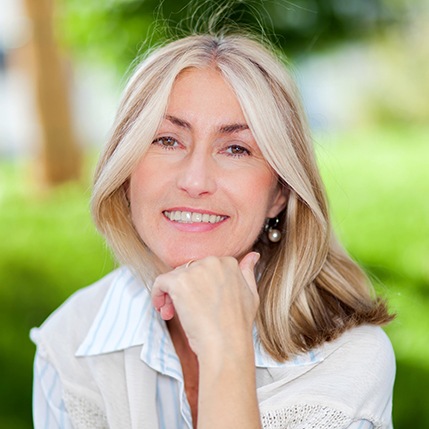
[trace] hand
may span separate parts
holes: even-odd
[[[168,273],[158,276],[154,283],[152,290],[152,303],[159,312],[164,320],[169,320],[177,314],[193,351],[198,356],[202,353],[209,353],[215,347],[225,350],[235,345],[245,336],[250,337],[259,302],[256,283],[254,275],[254,267],[259,258],[259,254],[250,251],[239,263],[234,257],[208,257],[194,262],[188,266],[179,267]]]

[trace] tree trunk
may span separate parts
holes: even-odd
[[[32,35],[31,46],[33,54],[33,66],[30,72],[33,76],[33,81],[35,89],[35,98],[41,132],[39,145],[38,162],[38,168],[42,183],[52,185],[79,178],[81,170],[81,149],[77,143],[73,128],[69,92],[69,85],[65,65],[56,46],[53,25],[53,11],[54,7],[53,0],[24,0],[27,12],[32,24]]]

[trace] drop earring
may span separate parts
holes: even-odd
[[[274,217],[276,218],[268,218],[265,226],[265,230],[267,233],[268,240],[271,242],[276,243],[280,241],[282,237],[282,233],[281,232],[277,227],[280,221],[278,217]]]

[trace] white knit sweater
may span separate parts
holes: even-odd
[[[365,421],[380,429],[391,429],[392,392],[395,372],[394,354],[389,339],[379,327],[363,326],[348,331],[335,341],[326,344],[314,351],[318,358],[298,365],[288,362],[267,368],[256,366],[257,390],[263,429],[342,429],[361,426],[353,422]],[[32,331],[32,337],[38,347],[38,354],[54,368],[60,380],[62,396],[69,420],[74,428],[91,429],[101,428],[124,429],[129,428],[158,429],[158,423],[155,399],[156,389],[156,372],[140,359],[141,346],[92,356],[78,357],[74,355],[87,335],[117,273],[114,272],[94,285],[75,294],[47,320],[41,328]]]

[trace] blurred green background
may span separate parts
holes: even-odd
[[[214,6],[218,10],[225,2],[165,1],[161,9],[158,1],[112,0],[101,2],[94,0],[40,0],[37,10],[31,10],[31,1],[5,1],[0,22],[0,210],[0,355],[2,374],[0,386],[0,428],[31,428],[31,395],[33,346],[28,337],[29,328],[38,325],[74,291],[96,280],[112,269],[114,263],[108,250],[94,229],[89,214],[90,180],[97,154],[107,134],[130,62],[152,42],[193,28],[202,12]],[[396,429],[429,428],[429,340],[429,65],[429,14],[427,2],[416,0],[337,0],[257,1],[235,1],[224,17],[240,24],[263,28],[274,44],[285,51],[300,88],[313,132],[319,162],[328,190],[335,226],[345,245],[371,276],[378,291],[388,299],[398,318],[386,328],[396,351],[397,369],[394,403],[394,424]],[[55,46],[38,34],[38,28],[51,29]],[[46,88],[49,83],[56,83],[52,89]],[[54,72],[63,77],[56,80]]]

